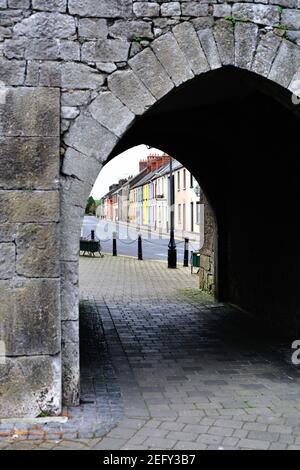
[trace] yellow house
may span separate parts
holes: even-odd
[[[143,225],[148,225],[148,195],[149,193],[148,182],[147,182],[143,185],[142,190],[143,209],[143,216],[142,220]]]

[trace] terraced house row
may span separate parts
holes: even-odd
[[[139,173],[134,176],[110,186],[109,191],[102,199],[97,211],[97,217],[104,219],[129,223],[140,226],[145,226],[168,233],[170,222],[170,157],[165,154],[161,155],[151,154],[146,159],[139,162]],[[173,159],[173,186],[175,206],[174,211],[175,231],[179,234],[200,234],[200,189],[199,185],[191,173],[180,163]]]

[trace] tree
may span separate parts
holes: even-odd
[[[95,215],[96,205],[94,198],[91,195],[88,199],[85,211],[86,214]]]

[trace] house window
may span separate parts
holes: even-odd
[[[181,224],[181,204],[179,204],[178,207],[178,223]]]
[[[177,176],[177,186],[179,192],[180,189],[180,171],[178,171]]]
[[[197,202],[196,205],[196,224],[198,224],[199,226],[200,222],[200,202]]]
[[[193,188],[194,186],[194,179],[192,174],[190,174],[190,187]]]
[[[186,187],[186,171],[184,168],[183,173],[183,188],[185,191]]]

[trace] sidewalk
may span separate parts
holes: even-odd
[[[129,222],[119,221],[110,221],[110,222],[123,227],[127,227],[128,230],[136,230],[137,233],[147,233],[151,232],[161,236],[168,237],[170,236],[170,232],[163,231],[159,229],[155,230],[153,226],[133,224]],[[189,232],[175,231],[175,239],[182,242],[185,238],[189,238],[189,240],[194,242],[194,244],[200,244],[200,234],[194,233]],[[104,220],[103,218],[98,220]]]
[[[185,269],[170,270],[162,263],[107,256],[103,258],[80,258],[80,273],[81,310],[80,314],[82,403],[80,407],[65,409],[70,420],[65,424],[50,423],[46,426],[12,426],[10,437],[0,441],[0,449],[74,449],[135,450],[270,449],[300,449],[300,403],[299,399],[300,369],[290,363],[291,349],[289,343],[283,344],[269,338],[267,332],[262,331],[261,324],[229,306],[212,302],[211,298],[197,289],[198,279]],[[4,434],[4,424],[0,423],[0,439]]]

